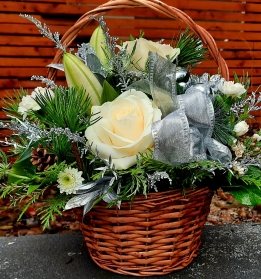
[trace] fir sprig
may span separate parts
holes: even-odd
[[[11,164],[8,162],[8,158],[5,152],[0,149],[0,161],[1,159],[0,164],[0,180],[4,179],[8,174],[9,173]]]
[[[212,137],[216,140],[226,145],[232,145],[232,141],[233,129],[235,124],[235,120],[233,120],[233,115],[228,114],[231,106],[226,102],[233,100],[230,98],[226,98],[224,95],[223,97],[220,95],[218,93],[213,101],[213,105],[215,114],[215,125],[214,125]]]
[[[198,64],[205,60],[206,60],[208,51],[207,48],[203,47],[203,44],[200,38],[198,38],[195,34],[189,33],[190,29],[187,28],[184,32],[181,33],[179,38],[176,43],[175,47],[180,49],[180,53],[178,57],[178,66],[183,67],[189,68],[193,68]]]
[[[21,119],[22,119],[22,117],[20,113],[18,113],[18,110],[19,104],[22,100],[23,97],[29,95],[28,90],[26,90],[22,88],[18,89],[17,91],[17,89],[13,90],[12,96],[10,93],[5,99],[1,99],[3,100],[3,109],[7,115],[12,115]]]
[[[37,209],[37,213],[40,217],[41,222],[43,226],[43,229],[45,229],[50,226],[51,221],[54,221],[55,219],[55,214],[62,215],[62,212],[69,198],[68,195],[62,194],[60,194],[55,197],[56,198],[44,200],[45,203],[41,208]]]
[[[35,98],[41,109],[40,111],[35,111],[34,113],[40,121],[49,127],[54,127],[69,128],[72,133],[79,132],[86,129],[87,127],[91,125],[91,120],[88,114],[88,109],[90,105],[90,97],[86,95],[84,88],[69,88],[59,87],[54,89],[54,99],[47,89],[47,94],[43,95],[37,94]]]

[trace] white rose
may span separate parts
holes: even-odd
[[[153,142],[151,130],[151,126],[153,122],[161,119],[161,111],[153,105],[152,101],[141,91],[129,90],[118,96],[114,101],[105,103],[101,106],[92,106],[92,113],[100,113],[102,119],[86,129],[85,136],[92,145],[93,151],[97,148],[101,157],[107,159],[111,156],[111,157],[116,169],[127,169],[136,163],[136,155],[145,151],[149,148],[153,147]]]
[[[125,48],[127,45],[127,51],[130,55],[131,54],[135,44],[136,42],[136,47],[134,55],[132,57],[132,62],[134,63],[135,67],[131,66],[131,70],[136,70],[136,71],[140,69],[145,70],[146,65],[148,58],[149,51],[150,51],[154,52],[163,57],[166,58],[167,54],[171,59],[171,61],[175,61],[173,60],[179,55],[180,51],[180,49],[171,47],[170,45],[162,44],[141,38],[140,38],[133,41],[128,41],[124,42],[121,48]]]
[[[233,130],[236,134],[237,136],[241,136],[245,134],[247,131],[248,133],[249,127],[249,126],[245,121],[241,121],[239,122],[235,125]]]
[[[226,81],[224,80],[219,83],[218,88],[223,94],[229,97],[236,98],[234,97],[239,97],[247,91],[241,83],[234,83],[234,81]]]
[[[40,109],[40,107],[36,101],[35,100],[36,95],[39,94],[44,95],[48,93],[53,99],[54,95],[54,92],[51,90],[46,88],[39,87],[35,88],[31,95],[24,96],[19,104],[18,108],[18,112],[23,115],[24,120],[27,115],[27,112],[30,110],[36,111]]]

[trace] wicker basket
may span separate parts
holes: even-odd
[[[105,204],[101,203],[97,205],[82,219],[82,209],[75,209],[76,218],[82,223],[81,227],[91,258],[102,268],[120,274],[139,276],[164,275],[183,268],[190,264],[197,255],[201,241],[201,234],[208,215],[213,192],[206,187],[193,190],[189,190],[184,198],[180,189],[163,192],[148,194],[147,199],[142,195],[137,196],[131,206],[129,202],[123,202],[120,211],[116,208],[106,208]],[[221,75],[228,80],[229,76],[227,64],[221,56],[213,37],[203,28],[196,24],[190,17],[180,10],[156,0],[112,0],[83,15],[62,37],[62,42],[68,46],[72,43],[82,29],[86,27],[92,20],[89,16],[99,17],[114,9],[127,8],[134,8],[145,7],[161,13],[167,17],[181,21],[203,41],[220,70]],[[46,76],[55,81],[57,69],[50,68]],[[58,50],[52,63],[60,63],[63,52]]]
[[[97,205],[82,219],[82,209],[75,209],[75,213],[78,221],[81,222],[81,229],[90,255],[94,262],[102,268],[116,273],[128,275],[141,276],[164,275],[176,270],[182,269],[189,265],[197,255],[201,242],[201,234],[209,212],[213,192],[207,187],[194,190],[188,190],[184,198],[180,189],[163,192],[152,193],[148,194],[147,199],[142,195],[136,197],[130,207],[130,202],[122,202],[120,210],[116,207],[110,208],[106,208],[106,203],[101,203]]]

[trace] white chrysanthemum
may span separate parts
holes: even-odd
[[[81,177],[82,173],[82,171],[78,171],[78,169],[69,167],[64,170],[64,171],[59,173],[58,176],[58,183],[59,183],[57,187],[59,188],[61,193],[65,192],[67,194],[75,194],[77,189],[80,185],[81,186],[84,179]]]

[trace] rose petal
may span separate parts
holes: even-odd
[[[148,55],[149,51],[155,52],[156,53],[165,58],[168,56],[174,61],[175,58],[179,55],[180,51],[180,49],[171,47],[170,45],[162,44],[141,38],[140,38],[133,41],[125,41],[121,47],[119,48],[126,48],[127,51],[130,55],[132,52],[135,44],[136,42],[136,47],[135,52],[132,57],[132,61],[136,67],[132,66],[131,65],[131,70],[139,70],[139,68],[143,69],[144,71],[148,59]]]
[[[138,139],[142,133],[144,125],[143,120],[143,116],[139,108],[136,103],[129,98],[124,99],[119,97],[110,107],[110,121],[114,129],[114,133],[118,135],[128,139],[134,141]]]

